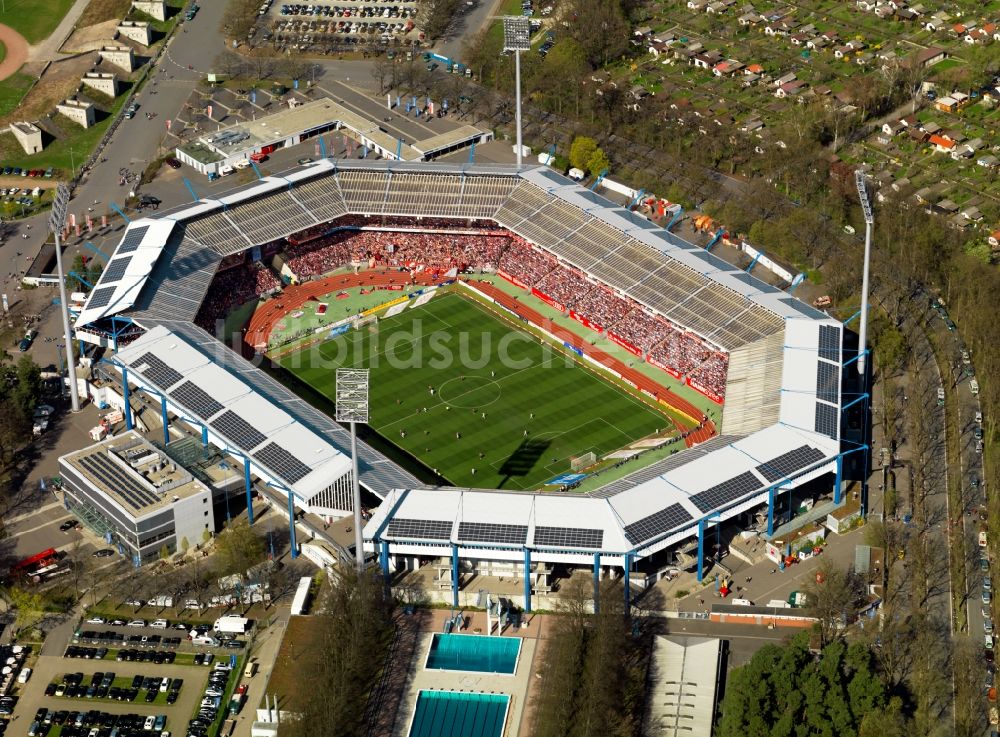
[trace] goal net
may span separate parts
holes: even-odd
[[[366,326],[372,331],[377,330],[378,316],[374,314],[371,315],[354,317],[353,325],[354,329],[359,330]]]
[[[589,452],[582,455],[570,458],[572,471],[578,471],[588,467],[596,463],[596,454],[593,452]]]

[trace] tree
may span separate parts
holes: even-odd
[[[20,357],[15,367],[16,383],[11,399],[18,410],[27,417],[30,417],[38,403],[41,394],[42,384],[40,368],[31,357],[25,355]]]
[[[187,537],[183,536],[181,539],[179,546],[181,552],[186,555],[190,547],[190,543]]]
[[[587,164],[587,170],[596,175],[606,171],[610,169],[610,160],[602,149],[597,148],[589,158]]]
[[[839,567],[829,559],[824,559],[818,567],[815,579],[805,586],[807,597],[807,608],[811,616],[817,617],[822,644],[826,644],[834,640],[845,625],[855,619],[857,612],[864,600],[865,586],[863,579],[851,568],[845,569]]]
[[[44,615],[44,600],[41,594],[35,591],[28,591],[15,587],[11,587],[7,594],[15,616],[15,629],[19,632],[37,623]]]
[[[570,148],[569,159],[572,166],[585,171],[589,170],[589,164],[599,150],[596,141],[592,138],[580,136],[573,140]]]
[[[263,560],[265,556],[263,540],[257,536],[246,520],[238,520],[220,533],[217,539],[216,548],[220,575],[244,574],[252,567]]]
[[[629,29],[619,0],[574,0],[571,5],[571,13],[580,20],[570,26],[569,33],[580,45],[591,67],[603,66],[613,59],[623,57],[628,49]]]

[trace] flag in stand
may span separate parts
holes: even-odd
[[[211,120],[213,113],[213,106],[208,104],[207,109],[207,115]]]
[[[164,122],[166,122],[166,127],[169,132],[171,129],[172,123],[172,119],[168,119]]]

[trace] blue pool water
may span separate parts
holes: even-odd
[[[521,637],[494,637],[479,635],[453,634],[435,633],[426,662],[426,668],[430,669],[508,674],[515,673],[521,643]]]
[[[504,727],[510,696],[502,694],[494,694],[421,690],[419,694],[409,737],[500,737]]]

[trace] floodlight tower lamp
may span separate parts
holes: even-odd
[[[364,571],[364,559],[361,508],[356,431],[356,422],[368,423],[369,401],[369,373],[367,369],[336,369],[336,420],[350,423],[351,440],[352,486],[352,501],[354,517],[355,549],[355,561],[359,575]]]
[[[515,112],[516,134],[516,165],[519,170],[522,166],[522,116],[520,70],[520,53],[530,49],[530,20],[522,16],[505,16],[503,20],[504,50],[513,52],[515,57],[515,92],[516,108]]]
[[[868,196],[865,175],[863,171],[859,169],[855,171],[856,184],[866,226],[865,236],[862,294],[859,336],[858,359],[857,364],[859,374],[864,375],[866,367],[866,354],[868,319],[870,260],[874,220],[873,211]]]

